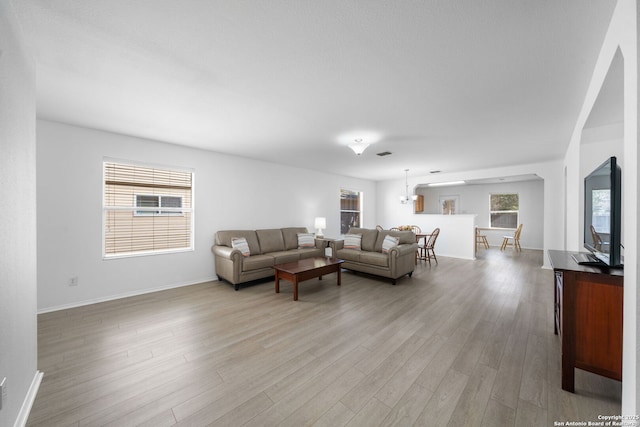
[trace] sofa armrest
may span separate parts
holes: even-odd
[[[338,240],[330,240],[329,243],[330,248],[331,246],[333,256],[335,257],[336,251],[344,248],[344,240],[340,239]]]
[[[316,237],[314,241],[315,241],[315,248],[325,248],[329,246],[330,242],[329,240],[322,238],[320,238]]]
[[[214,245],[211,249],[214,255],[227,259],[231,260],[238,261],[242,259],[242,253],[237,249],[231,247],[220,245]]]
[[[412,243],[410,244],[402,244],[392,248],[389,250],[389,254],[395,256],[399,256],[397,257],[403,256],[410,253],[412,257],[415,256],[415,252],[417,251],[418,247],[418,243]]]
[[[221,245],[214,245],[211,249],[214,255],[215,271],[219,279],[223,278],[235,285],[236,289],[241,280],[240,278],[243,265],[243,257],[241,251],[232,247]]]

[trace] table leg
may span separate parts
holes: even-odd
[[[297,275],[294,279],[293,296],[293,300],[296,301],[298,300],[298,278]]]
[[[275,293],[279,293],[280,292],[279,285],[279,276],[277,271],[276,270],[275,279]]]
[[[337,273],[337,285],[340,286],[341,284],[341,270],[340,266],[338,266]]]
[[[562,354],[561,383],[561,388],[566,391],[574,393],[575,391],[575,360],[572,360],[571,355]]]

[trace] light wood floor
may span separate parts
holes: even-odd
[[[272,280],[236,291],[224,282],[213,282],[40,315],[39,320],[39,368],[45,375],[29,420],[29,426],[141,425],[298,426],[412,426],[545,426],[557,421],[596,421],[598,414],[620,414],[621,383],[577,370],[575,395],[561,390],[559,339],[552,332],[552,271],[542,269],[542,251],[504,252],[480,249],[479,260],[471,261],[440,257],[438,265],[419,264],[412,278],[400,279],[395,287],[385,280],[343,272],[342,286],[337,288],[334,275],[301,283],[300,301],[292,302],[292,285],[283,281],[280,294],[275,294]]]

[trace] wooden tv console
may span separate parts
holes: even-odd
[[[554,333],[560,335],[562,342],[562,389],[574,393],[575,367],[620,381],[622,381],[622,339],[623,317],[623,270],[586,266],[577,264],[572,257],[573,252],[549,250],[548,254],[554,271]]]

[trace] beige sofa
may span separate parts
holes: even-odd
[[[274,276],[273,265],[289,262],[312,257],[325,255],[326,240],[315,239],[315,248],[298,248],[298,233],[309,233],[306,227],[290,227],[288,228],[253,230],[225,230],[217,232],[212,250],[214,254],[216,274],[220,280],[224,279],[234,285],[236,291],[242,283],[267,277]],[[250,256],[244,257],[238,249],[233,248],[231,242],[232,238],[246,238],[250,252]]]
[[[338,240],[330,242],[334,256],[344,260],[342,268],[384,277],[391,278],[394,286],[397,279],[405,275],[411,276],[415,267],[416,253],[418,246],[416,242],[416,235],[411,231],[399,231],[385,230],[379,231],[375,229],[351,228],[347,234],[362,234],[361,250],[344,248],[344,240]],[[382,253],[382,245],[386,235],[391,235],[399,238],[398,246],[391,248],[388,253]]]

